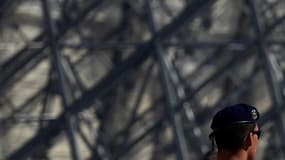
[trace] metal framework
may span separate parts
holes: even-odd
[[[265,133],[261,140],[261,150],[267,150],[267,155],[258,154],[259,159],[268,159],[270,155],[280,159],[285,159],[285,123],[284,119],[285,69],[285,36],[284,27],[285,23],[284,0],[242,0],[238,1],[184,0],[173,1],[161,0],[140,0],[135,2],[130,0],[113,1],[93,0],[37,0],[21,1],[0,1],[1,53],[0,71],[1,115],[1,144],[16,143],[5,149],[0,149],[1,156],[8,160],[31,159],[52,159],[58,156],[54,152],[64,154],[63,159],[117,160],[122,159],[163,159],[169,156],[179,160],[200,159],[209,149],[208,133],[211,117],[217,109],[229,103],[243,102],[255,104],[262,112],[261,126]],[[27,14],[35,7],[41,11],[33,14]],[[17,135],[21,137],[19,143],[13,138]],[[24,126],[30,132],[24,130],[20,125]]]

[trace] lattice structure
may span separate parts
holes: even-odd
[[[258,159],[285,159],[284,94],[285,56],[284,52],[285,38],[284,24],[285,18],[285,2],[281,0],[219,0],[215,1],[207,0],[65,0],[1,0],[0,5],[0,74],[1,111],[0,118],[1,125],[0,154],[3,159],[13,160],[26,159],[90,159],[94,160],[143,159],[176,159],[180,160],[201,159],[209,149],[209,124],[212,116],[221,106],[239,102],[255,104],[262,114],[261,124],[264,134],[261,138]]]

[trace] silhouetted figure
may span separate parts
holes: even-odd
[[[245,104],[238,104],[226,107],[217,113],[214,117],[212,121],[211,127],[213,131],[210,135],[212,142],[212,147],[214,151],[214,141],[215,139],[218,149],[217,156],[217,160],[254,160],[255,158],[258,141],[261,132],[257,124],[257,120],[259,119],[259,113],[255,107]]]

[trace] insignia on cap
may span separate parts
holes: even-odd
[[[251,112],[251,113],[253,120],[256,120],[258,117],[256,109],[253,109]]]

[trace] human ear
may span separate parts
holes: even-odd
[[[245,150],[248,150],[249,147],[252,146],[253,143],[252,134],[251,132],[246,138],[244,142],[243,147]]]

